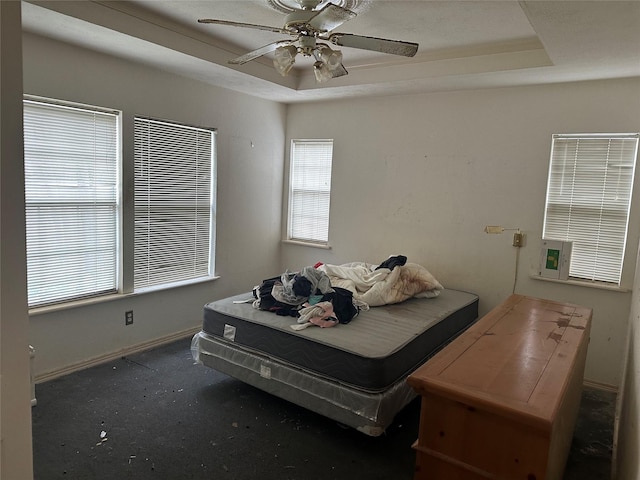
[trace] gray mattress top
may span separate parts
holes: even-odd
[[[347,352],[355,353],[363,357],[374,358],[384,358],[399,350],[422,333],[453,313],[478,300],[477,295],[457,290],[445,289],[436,298],[410,299],[397,304],[373,307],[366,311],[362,311],[349,324],[340,324],[330,328],[321,328],[314,325],[298,332],[290,327],[298,322],[294,317],[279,316],[273,313],[258,310],[249,303],[233,303],[237,301],[252,299],[252,293],[241,294],[207,304],[206,308],[226,315],[272,328]]]

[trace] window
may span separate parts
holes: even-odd
[[[118,225],[119,191],[118,175],[119,165],[119,116],[117,112],[40,100],[24,99],[24,149],[28,300],[29,307],[34,307],[115,292],[118,285]]]
[[[570,268],[570,276],[582,279],[620,284],[627,232],[629,213],[638,144],[638,134],[600,135],[554,135],[552,144],[543,233],[543,238],[573,242],[573,250]]]
[[[290,178],[288,227],[288,239],[292,240],[327,245],[328,241],[329,215],[331,187],[331,177],[333,140],[293,140],[291,147]]]
[[[134,121],[135,204],[134,259],[134,289],[138,290],[149,287],[193,280],[212,276],[214,271],[213,255],[214,235],[214,202],[213,180],[215,145],[215,131],[151,119],[136,117]]]

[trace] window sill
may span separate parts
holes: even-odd
[[[545,281],[554,283],[598,289],[611,291],[623,293],[627,293],[631,291],[630,289],[617,285],[609,284],[601,282],[592,282],[587,280],[573,279],[571,278],[567,280],[554,279],[531,274],[530,277],[531,279]]]
[[[332,249],[331,245],[327,244],[322,244],[318,243],[308,242],[293,240],[282,240],[282,243],[294,245],[304,246],[317,248],[329,250]]]
[[[75,308],[84,307],[109,302],[160,291],[178,288],[186,286],[209,282],[217,280],[220,276],[214,276],[205,278],[188,281],[143,289],[135,292],[123,293],[115,293],[93,297],[57,304],[29,309],[28,316],[34,316],[56,312]]]
[[[221,277],[215,275],[210,277],[202,277],[194,279],[171,283],[142,288],[126,295],[140,295],[150,293],[182,287],[214,281]]]

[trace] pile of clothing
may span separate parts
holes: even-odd
[[[360,307],[366,306],[354,304],[352,292],[339,287],[333,288],[326,274],[317,268],[318,264],[314,266],[306,267],[299,272],[285,272],[279,276],[267,279],[253,289],[254,298],[253,307],[280,315],[296,317],[299,321],[291,327],[298,330],[314,325],[325,328],[348,323],[359,313]]]
[[[296,317],[299,324],[291,327],[297,330],[313,325],[325,328],[350,322],[360,311],[375,306],[398,303],[413,297],[428,298],[437,296],[444,288],[428,270],[419,264],[407,263],[407,257],[403,255],[393,255],[377,265],[360,262],[337,265],[319,263],[306,267],[297,273],[287,271],[280,275],[266,280],[254,288],[254,307],[281,315]]]

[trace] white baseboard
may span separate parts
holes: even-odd
[[[110,361],[126,356],[131,355],[154,348],[194,335],[201,330],[201,326],[194,327],[162,337],[125,348],[118,351],[91,358],[65,367],[40,374],[34,377],[35,384],[42,383],[51,380]]]
[[[594,381],[592,381],[585,379],[582,384],[586,387],[596,389],[607,391],[618,394],[618,387],[613,385],[603,383]]]
[[[177,340],[195,335],[201,330],[201,326],[197,326],[146,342],[125,348],[121,350],[82,361],[62,368],[37,375],[34,379],[35,384],[42,383],[78,371],[126,356],[131,355],[167,344]],[[585,379],[582,384],[586,387],[617,393],[618,393],[618,387],[603,383]]]

